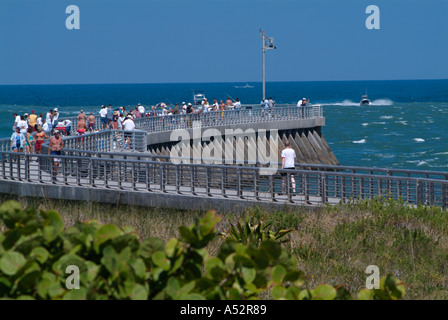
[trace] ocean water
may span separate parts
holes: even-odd
[[[266,94],[278,103],[295,103],[303,97],[309,98],[311,103],[322,104],[327,125],[322,129],[323,134],[339,161],[343,165],[444,171],[448,171],[448,80],[412,80],[410,81],[352,81],[330,82],[278,82],[266,84]],[[21,114],[35,110],[37,114],[44,113],[50,108],[58,107],[62,117],[77,115],[80,109],[97,114],[102,104],[131,107],[139,103],[149,106],[162,102],[171,103],[192,102],[193,92],[201,89],[209,99],[225,100],[228,96],[240,99],[243,104],[257,104],[261,101],[262,83],[251,82],[252,88],[234,88],[247,83],[146,84],[76,85],[6,86],[0,86],[0,109],[3,115],[0,121],[0,137],[8,137],[12,134],[13,112]],[[367,92],[373,104],[369,106],[359,106],[360,97]]]

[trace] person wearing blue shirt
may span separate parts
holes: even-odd
[[[26,140],[25,136],[21,132],[19,127],[17,127],[15,132],[12,134],[11,139],[11,149],[15,152],[23,152],[24,145]]]
[[[109,107],[107,109],[107,128],[112,129],[113,113],[114,112],[111,104],[109,104]]]

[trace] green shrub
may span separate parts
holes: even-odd
[[[273,299],[351,299],[350,293],[342,286],[321,285],[313,289],[306,288],[306,278],[303,272],[297,270],[297,259],[281,246],[278,237],[279,233],[259,223],[256,228],[250,220],[240,228],[248,228],[256,241],[237,241],[230,236],[223,243],[217,256],[210,256],[205,247],[216,235],[215,229],[221,218],[211,211],[190,226],[180,228],[180,239],[173,238],[166,243],[156,238],[149,238],[141,241],[133,228],[127,227],[120,228],[112,224],[103,225],[94,220],[80,223],[66,229],[60,216],[56,211],[38,212],[32,208],[23,209],[16,201],[6,201],[0,207],[0,219],[7,229],[0,237],[0,298],[7,299],[184,299],[258,299],[262,293],[268,292]],[[362,290],[358,295],[358,299],[401,299],[404,293],[404,285],[391,275],[381,279],[381,288],[377,290]],[[71,273],[67,273],[68,266],[76,266],[79,270],[80,289],[68,290],[66,284]]]

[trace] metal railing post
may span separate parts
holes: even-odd
[[[221,171],[221,194],[223,197],[227,197],[226,193],[225,192],[225,182],[227,179],[227,170],[224,168],[222,168]]]
[[[6,171],[6,159],[7,155],[6,154],[2,154],[2,175],[3,179],[7,180]]]
[[[254,179],[253,184],[254,192],[254,196],[256,200],[260,200],[258,186],[258,172],[257,170],[253,170],[253,177]]]
[[[68,181],[67,166],[67,161],[69,161],[65,158],[63,158],[62,164],[63,166],[62,170],[63,180],[65,185],[69,185]]]
[[[89,158],[88,168],[89,178],[89,183],[91,187],[95,187],[94,181],[93,168],[94,164],[93,163],[94,160],[91,158]]]
[[[291,182],[291,173],[289,172],[287,172],[287,197],[288,201],[292,203],[293,202],[292,200],[291,187],[292,189]]]
[[[118,170],[117,174],[118,186],[119,189],[123,189],[122,182],[122,163],[120,160],[118,163]]]
[[[321,173],[322,197],[322,203],[325,204],[328,202],[328,196],[327,191],[328,193],[327,186],[327,175],[325,173]]]
[[[132,163],[131,172],[131,183],[133,190],[137,191],[136,182],[136,171],[135,166],[136,166],[135,162]]]
[[[17,176],[19,181],[22,181],[21,174],[21,161],[22,155],[20,154],[17,158]]]
[[[422,203],[422,188],[421,183],[419,179],[417,179],[416,184],[416,203],[417,205]]]
[[[180,180],[179,169],[179,165],[175,165],[175,170],[176,186],[176,192],[179,194],[181,194],[180,189]]]
[[[165,187],[165,182],[164,165],[162,164],[160,164],[160,190],[164,192],[166,192]]]
[[[151,174],[150,165],[148,164],[146,164],[146,187],[149,192],[152,192],[151,185]]]
[[[236,174],[237,182],[236,180],[237,196],[239,198],[243,198],[242,194],[241,177],[241,173],[240,168],[238,168]]]
[[[109,188],[108,181],[108,174],[107,170],[108,166],[108,162],[111,160],[104,160],[104,167],[103,172],[104,186],[105,188]]]
[[[29,156],[30,155],[26,154],[25,153],[24,157],[25,162],[24,160],[25,179],[26,181],[31,182],[30,175],[30,161]]]
[[[210,189],[210,178],[209,167],[205,167],[205,176],[206,184],[205,182],[206,194],[207,196],[211,196]]]

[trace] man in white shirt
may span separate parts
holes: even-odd
[[[185,102],[182,102],[182,107],[181,105],[182,113],[182,114],[186,114],[187,106]]]
[[[40,126],[44,125],[43,124],[42,119],[43,121],[43,115],[41,112],[39,116],[37,119],[37,124]]]
[[[122,112],[121,114],[120,112],[120,114],[117,121],[117,126],[118,130],[122,130],[123,128],[123,123],[125,119]]]
[[[235,110],[237,110],[241,109],[241,101],[240,103],[239,98],[236,98],[236,100],[234,104],[233,103]]]
[[[101,110],[99,111],[101,122],[101,128],[102,130],[106,129],[107,125],[108,125],[107,114],[107,110],[105,105],[103,105]]]
[[[45,119],[42,119],[42,124],[43,122],[42,127],[43,131],[48,135],[50,135],[50,132],[51,130],[48,123],[47,123]]]
[[[14,116],[15,120],[13,127],[14,132],[16,128],[18,123],[19,123],[21,119],[19,115],[16,114],[18,113],[13,113],[13,118]]]
[[[58,108],[55,108],[53,111],[52,125],[53,129],[55,128],[58,122],[59,115]]]
[[[300,114],[303,119],[305,116],[305,108],[304,108],[307,104],[308,102],[309,104],[309,98],[307,101],[306,98],[301,99],[303,100],[298,101],[297,106],[299,109],[299,116]]]
[[[65,126],[65,135],[70,135],[71,131],[71,127],[72,123],[70,120],[64,120],[63,122]]]
[[[26,121],[24,116],[20,116],[20,120],[17,124],[17,127],[20,128],[20,132],[26,136],[27,131],[28,127],[28,125]]]
[[[141,117],[144,117],[145,115],[145,110],[144,106],[142,106],[139,102],[138,104],[138,109],[141,114]]]
[[[131,131],[135,129],[135,124],[131,117],[128,116],[124,122],[123,121],[123,126],[125,131]]]
[[[282,163],[282,169],[285,170],[295,170],[295,164],[296,154],[294,150],[290,148],[290,144],[288,140],[286,140],[285,145],[285,149],[281,151]],[[287,176],[287,172],[283,172],[281,173],[282,177],[282,192],[280,195],[284,193],[285,193],[285,188]],[[294,175],[292,174],[290,175],[291,179],[292,188],[293,196],[295,193],[296,186],[295,182]]]
[[[298,101],[297,105],[298,107],[302,107],[307,105],[308,102],[309,104],[309,98],[307,101],[306,98],[302,98],[304,99]]]
[[[53,110],[49,109],[51,110],[48,112],[47,111],[46,118],[46,122],[48,126],[50,131],[52,130],[52,122]]]

